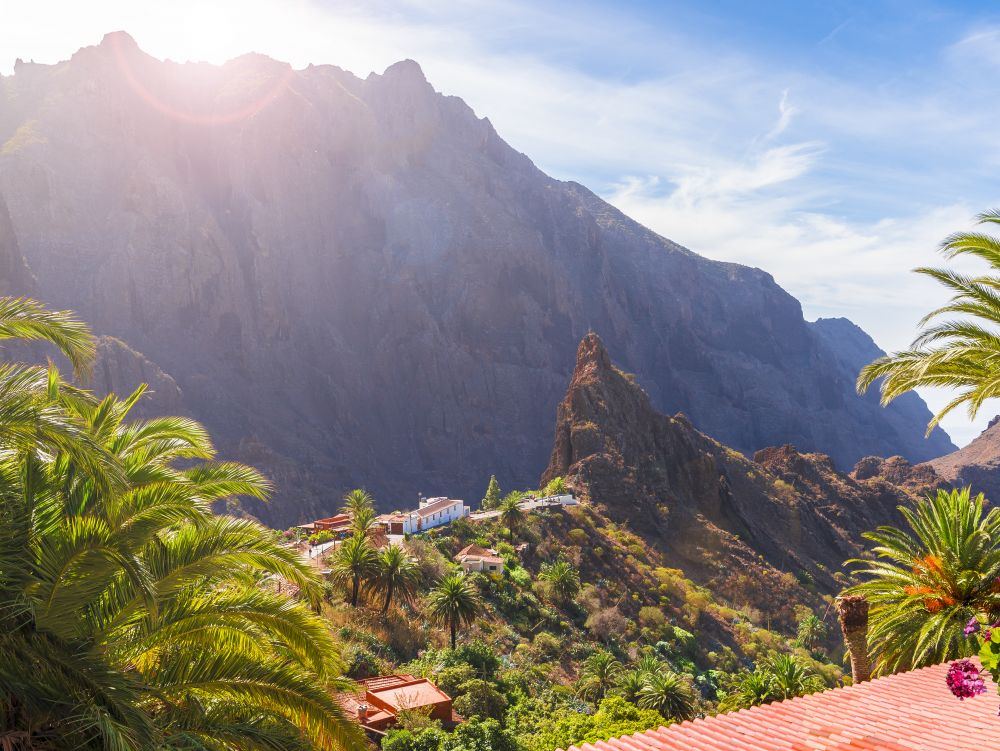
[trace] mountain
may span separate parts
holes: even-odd
[[[960,487],[971,486],[975,493],[983,492],[987,498],[995,501],[1000,498],[1000,414],[989,422],[988,426],[976,439],[957,451],[933,460],[928,463],[938,475],[945,478],[954,485]]]
[[[864,333],[847,323],[805,322],[799,303],[759,269],[709,261],[637,224],[582,186],[547,177],[459,99],[436,93],[414,61],[404,61],[363,79],[328,64],[299,70],[257,54],[220,65],[163,63],[144,54],[129,36],[118,32],[56,65],[21,64],[0,82],[0,198],[10,216],[8,232],[0,210],[0,254],[21,255],[45,303],[76,310],[103,335],[113,336],[177,384],[185,410],[206,422],[226,455],[260,463],[279,480],[279,492],[270,509],[254,508],[267,522],[287,524],[330,510],[346,487],[365,485],[389,508],[411,505],[417,492],[479,498],[491,472],[506,486],[526,486],[543,470],[551,439],[551,414],[561,398],[579,338],[593,329],[665,413],[683,410],[703,430],[745,454],[781,442],[828,454],[843,469],[869,453],[925,460],[954,450],[943,431],[922,439],[929,413],[917,396],[880,409],[874,396],[857,397],[852,386],[860,352],[878,351]]]
[[[562,476],[579,497],[644,539],[649,546],[663,553],[670,563],[717,594],[737,602],[758,590],[764,607],[768,598],[792,596],[801,589],[792,578],[785,587],[766,585],[789,573],[831,595],[841,587],[836,575],[844,561],[861,552],[862,533],[883,524],[904,525],[897,507],[945,483],[926,467],[911,467],[904,459],[865,458],[851,475],[839,473],[828,455],[800,452],[788,445],[758,451],[751,460],[696,430],[684,414],[671,417],[658,413],[636,379],[615,367],[599,336],[588,333],[579,346],[574,373],[567,392],[558,409],[554,447],[542,483]]]

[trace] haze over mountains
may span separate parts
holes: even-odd
[[[553,415],[570,379],[579,339],[590,330],[599,333],[615,361],[634,374],[661,413],[684,412],[699,430],[745,453],[782,443],[829,454],[842,471],[864,456],[901,454],[914,463],[943,455],[955,448],[941,430],[922,438],[930,412],[913,393],[882,410],[875,394],[858,398],[852,385],[858,368],[880,352],[868,335],[844,319],[805,322],[799,305],[765,271],[707,260],[636,224],[579,184],[554,181],[509,146],[459,99],[436,93],[412,60],[363,79],[329,65],[299,70],[255,54],[218,66],[157,62],[120,32],[56,65],[19,64],[14,75],[0,79],[0,277],[6,293],[32,293],[52,306],[73,308],[102,334],[121,340],[98,373],[104,387],[154,375],[173,410],[187,411],[206,422],[226,454],[260,465],[279,485],[278,497],[262,519],[284,525],[333,508],[344,489],[364,484],[388,507],[411,506],[417,491],[478,499],[491,472],[507,487],[534,485],[550,457]]]

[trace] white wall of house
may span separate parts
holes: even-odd
[[[471,509],[461,500],[455,499],[452,503],[437,510],[426,516],[422,516],[416,511],[408,512],[403,523],[403,530],[407,535],[448,524],[458,519],[470,515]],[[440,498],[423,499],[420,503],[421,510],[440,500]]]

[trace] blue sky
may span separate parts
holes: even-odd
[[[479,114],[490,118],[502,136],[554,176],[581,181],[646,225],[706,256],[760,266],[802,301],[806,317],[845,315],[860,324],[887,350],[907,346],[920,316],[943,299],[937,288],[907,272],[913,266],[939,263],[935,248],[947,233],[969,227],[975,212],[1000,205],[1000,139],[996,138],[1000,109],[1000,7],[989,3],[885,2],[530,2],[522,0],[351,2],[344,0],[179,0],[169,3],[104,0],[22,3],[6,9],[0,31],[0,72],[9,72],[17,56],[49,62],[65,58],[111,29],[126,29],[155,56],[220,62],[252,49],[295,64],[334,63],[363,76],[404,58],[416,59],[438,91],[463,97]],[[975,423],[958,414],[944,425],[959,444],[971,439],[1000,406],[989,404]],[[942,404],[945,395],[926,393],[931,404]]]

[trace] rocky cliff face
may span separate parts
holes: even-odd
[[[589,333],[580,344],[571,384],[558,409],[554,449],[542,483],[562,475],[581,497],[644,538],[675,565],[720,593],[739,599],[741,591],[756,591],[757,584],[790,572],[801,582],[812,580],[826,593],[839,588],[835,575],[844,561],[860,552],[861,533],[883,524],[902,524],[897,507],[944,483],[927,467],[913,469],[904,459],[867,458],[852,475],[839,473],[828,455],[800,452],[788,445],[758,451],[752,460],[697,431],[683,414],[671,417],[658,413],[636,380],[614,366],[599,336]],[[782,588],[760,590],[765,599]]]
[[[956,487],[970,486],[975,493],[983,493],[994,503],[1000,502],[1000,414],[991,420],[987,428],[975,439],[960,450],[933,460],[927,464],[939,475],[945,478]]]
[[[478,498],[491,472],[506,486],[526,486],[542,471],[551,438],[550,417],[563,392],[576,344],[587,330],[600,332],[617,361],[635,374],[660,410],[687,412],[699,427],[745,453],[784,442],[828,453],[841,468],[868,454],[901,454],[917,462],[953,449],[943,432],[922,439],[928,410],[915,398],[884,409],[855,395],[846,350],[871,344],[858,329],[844,329],[835,338],[803,320],[800,305],[761,270],[708,261],[631,221],[581,185],[553,180],[509,146],[459,99],[436,93],[412,60],[362,80],[331,65],[299,69],[253,54],[219,67],[156,61],[141,52],[127,35],[115,34],[58,65],[19,64],[13,77],[0,78],[0,194],[9,206],[10,228],[47,304],[78,310],[99,332],[119,339],[174,378],[188,410],[207,423],[229,456],[269,456],[287,479],[265,520],[295,522],[317,509],[332,508],[345,488],[364,484],[388,506],[403,506],[420,491]]]

